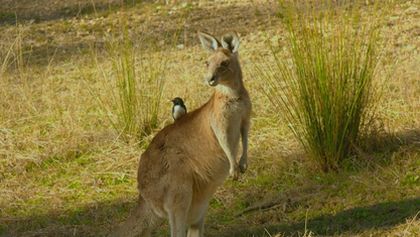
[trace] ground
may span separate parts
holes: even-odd
[[[262,93],[259,82],[255,76],[255,64],[269,52],[268,42],[283,43],[285,33],[276,1],[196,1],[165,4],[153,2],[104,0],[79,1],[20,1],[0,0],[0,236],[103,236],[114,226],[126,218],[136,199],[136,173],[139,156],[153,136],[153,132],[141,142],[121,139],[108,120],[97,99],[109,100],[107,82],[101,74],[108,75],[110,64],[106,47],[109,36],[120,31],[122,25],[126,26],[139,51],[151,49],[144,39],[153,39],[158,48],[155,53],[164,54],[169,62],[158,129],[171,122],[169,98],[183,96],[190,111],[205,102],[212,91],[202,83],[203,66],[207,53],[199,47],[196,35],[197,30],[220,34],[230,31],[237,31],[241,39],[240,57],[245,75],[245,82],[253,100],[252,128],[250,133],[249,170],[237,181],[227,180],[212,199],[206,222],[206,236],[420,236],[420,94],[419,65],[420,28],[419,1],[394,1],[393,6],[384,16],[383,35],[386,39],[380,75],[388,78],[383,84],[383,95],[378,107],[378,127],[384,131],[366,139],[367,149],[352,157],[338,173],[325,174],[316,169],[295,140],[281,116],[273,113],[272,106]],[[154,236],[168,236],[168,225],[164,223]]]

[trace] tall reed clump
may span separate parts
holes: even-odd
[[[374,80],[379,58],[380,42],[377,21],[368,21],[362,20],[360,9],[355,6],[338,6],[332,1],[321,1],[317,5],[301,1],[293,1],[294,5],[282,4],[287,46],[285,52],[278,46],[271,46],[274,61],[258,67],[258,74],[264,83],[263,90],[276,109],[279,115],[284,116],[295,136],[301,143],[308,154],[322,170],[326,172],[338,169],[341,162],[351,154],[352,150],[358,142],[359,136],[363,127],[370,119],[372,103],[377,95],[377,90],[374,86]]]
[[[159,116],[160,108],[165,81],[165,75],[168,61],[163,51],[154,51],[151,46],[149,48],[135,47],[126,30],[121,37],[110,40],[107,49],[111,64],[111,73],[108,75],[104,74],[107,80],[111,79],[109,86],[111,86],[110,100],[107,98],[101,101],[102,108],[105,108],[109,119],[113,126],[123,137],[140,139],[150,134],[159,124]],[[145,46],[147,43],[141,41]]]

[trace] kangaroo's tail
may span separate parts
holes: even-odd
[[[142,197],[139,195],[138,205],[133,211],[126,221],[117,227],[108,237],[132,237],[137,236],[144,237],[148,237],[151,235],[151,231],[154,229],[157,224],[159,219]]]

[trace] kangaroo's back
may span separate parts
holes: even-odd
[[[151,142],[149,146],[140,158],[138,173],[138,187],[141,192],[155,187],[150,184],[155,184],[168,177],[168,183],[173,179],[172,175],[177,175],[181,173],[184,176],[194,177],[195,183],[200,182],[200,183],[214,181],[215,177],[222,182],[227,174],[226,161],[225,154],[219,145],[216,137],[210,125],[209,118],[212,101],[210,101],[198,109],[187,114],[182,117],[174,123],[167,126],[158,133]]]

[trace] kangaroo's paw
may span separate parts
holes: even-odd
[[[241,173],[244,173],[247,169],[248,168],[247,159],[243,157],[241,157],[239,164],[239,168]]]
[[[240,172],[240,169],[238,165],[233,166],[235,167],[231,167],[229,171],[230,177],[232,177],[232,179],[236,181],[237,180],[238,180]]]

